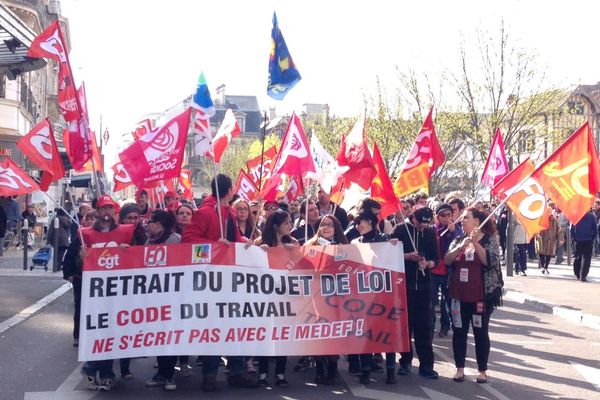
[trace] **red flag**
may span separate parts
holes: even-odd
[[[151,120],[147,118],[139,122],[138,123],[136,127],[131,133],[134,138],[134,140],[138,140],[139,138],[152,131],[153,129],[152,130],[153,125]]]
[[[133,184],[133,183],[127,172],[123,166],[122,162],[118,162],[110,168],[113,170],[114,177],[113,175],[114,185],[113,191],[120,191]]]
[[[273,167],[272,174],[285,174],[289,176],[301,176],[305,175],[310,176],[316,176],[316,171],[312,157],[309,149],[308,142],[299,119],[294,112],[291,117],[278,155]]]
[[[342,139],[341,148],[337,156],[338,166],[348,166],[349,168],[343,175],[345,188],[349,187],[350,182],[354,182],[365,190],[369,188],[373,179],[377,173],[374,164],[370,151],[369,151],[365,134],[365,111],[361,115],[348,135]]]
[[[47,119],[45,119],[37,125],[26,135],[17,141],[16,145],[35,165],[44,171],[41,179],[40,186],[41,190],[47,191],[50,183],[64,177],[64,169],[58,148],[51,125]]]
[[[496,131],[492,144],[484,169],[482,176],[482,183],[489,188],[493,187],[508,174],[509,170],[504,145],[499,127]]]
[[[39,186],[28,174],[9,158],[5,158],[0,164],[0,196],[4,197],[11,196],[21,195],[40,190]]]
[[[87,162],[91,157],[93,151],[90,139],[89,129],[85,118],[81,118],[77,121],[72,121],[68,123],[68,127],[63,130],[63,142],[68,156],[74,169],[78,171],[82,170]]]
[[[258,189],[257,188],[252,181],[252,180],[244,171],[240,169],[236,182],[234,191],[247,201],[251,201],[255,199],[258,193]]]
[[[573,224],[577,223],[590,209],[600,188],[600,165],[590,126],[587,122],[574,133],[550,156],[536,169],[532,176],[544,189],[548,197],[552,199],[558,207]]]
[[[78,99],[71,68],[68,53],[58,20],[56,20],[34,39],[28,51],[28,56],[38,58],[49,58],[59,62],[58,81],[58,103],[64,118],[68,122],[79,120],[82,114],[81,106]]]
[[[373,151],[373,160],[377,174],[374,178],[371,184],[371,197],[382,205],[380,217],[384,218],[395,213],[400,209],[398,198],[395,196],[393,185],[385,167],[385,164],[378,148],[377,144],[374,144]]]
[[[188,169],[181,169],[179,178],[178,183],[178,190],[182,192],[182,197],[192,201],[193,198],[192,184],[191,175],[191,171]]]
[[[398,197],[402,197],[406,195],[419,190],[428,188],[429,179],[438,167],[444,163],[445,159],[445,155],[439,144],[435,131],[435,127],[433,123],[432,116],[433,106],[429,112],[425,120],[401,171],[394,185],[395,192]]]
[[[549,226],[550,211],[546,204],[546,196],[542,187],[530,174],[536,169],[534,165],[528,158],[516,168],[507,175],[492,189],[492,193],[504,200],[508,196],[507,204],[526,231],[529,240],[535,234],[545,229]]]
[[[266,150],[262,156],[260,155],[246,162],[247,169],[248,175],[255,187],[263,186],[258,183],[261,178],[261,168],[262,170],[262,180],[268,179],[270,178],[273,166],[278,153],[275,145],[270,147],[270,148]],[[262,168],[261,165],[261,160],[262,162]]]
[[[143,136],[118,155],[120,159],[134,184],[139,187],[147,187],[158,181],[179,177],[190,122],[191,108],[188,109],[161,127]]]
[[[100,172],[104,170],[103,167],[102,159],[97,142],[95,132],[91,131],[90,134],[92,141],[92,158],[86,162],[83,168],[84,171],[92,171],[94,164],[96,172]],[[91,162],[93,158],[93,163]]]
[[[214,162],[219,163],[222,156],[234,136],[235,138],[241,134],[241,130],[231,109],[227,109],[223,121],[212,142],[213,148],[212,153],[214,156]]]

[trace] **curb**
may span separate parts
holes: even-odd
[[[536,311],[555,315],[568,321],[576,324],[580,324],[596,330],[600,330],[600,317],[580,311],[561,306],[558,306],[542,299],[539,299],[521,292],[509,289],[503,289],[503,294],[504,298],[514,301],[523,305]]]

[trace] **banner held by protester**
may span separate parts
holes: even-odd
[[[257,247],[245,248],[243,244],[228,247],[217,243],[160,246],[136,246],[123,250],[116,247],[90,249],[84,263],[79,360],[92,360],[174,354],[234,355],[241,354],[266,355],[316,355],[345,353],[349,348],[358,353],[408,351],[408,332],[404,270],[402,246],[385,243],[318,247],[274,248],[267,251]]]

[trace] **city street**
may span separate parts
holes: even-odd
[[[193,375],[189,377],[176,376],[177,388],[176,392],[166,393],[160,388],[146,388],[143,382],[154,374],[153,358],[133,359],[131,368],[135,378],[125,381],[117,378],[117,385],[111,392],[103,393],[87,390],[79,372],[80,364],[77,360],[77,349],[72,346],[72,296],[60,273],[45,272],[41,269],[23,272],[21,255],[5,254],[0,263],[0,294],[3,306],[0,310],[0,359],[2,394],[0,398],[8,400],[35,399],[157,399],[167,397],[175,399],[208,398],[281,399],[333,399],[343,397],[363,399],[555,399],[600,399],[600,330],[593,325],[573,320],[570,316],[560,315],[531,301],[530,296],[587,315],[586,320],[600,314],[597,298],[600,285],[600,259],[595,259],[588,284],[571,280],[569,266],[551,266],[551,277],[539,275],[534,263],[530,263],[528,277],[507,277],[504,306],[494,312],[490,327],[492,342],[488,384],[475,384],[474,348],[472,338],[468,347],[467,378],[463,383],[452,382],[454,370],[450,337],[442,339],[435,335],[436,370],[440,373],[440,379],[432,381],[419,377],[414,367],[412,376],[399,376],[397,385],[385,385],[385,373],[374,373],[369,386],[360,385],[356,377],[348,375],[346,361],[339,362],[341,375],[336,386],[314,385],[314,371],[292,372],[297,358],[289,359],[287,378],[291,385],[287,388],[232,389],[227,387],[225,375],[221,367],[218,380],[219,390],[213,393],[202,393],[200,367],[195,366],[192,357]],[[587,303],[578,304],[579,298],[585,299]],[[113,368],[118,373],[118,363]]]

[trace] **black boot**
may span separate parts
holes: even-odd
[[[361,376],[360,379],[360,383],[364,385],[366,385],[370,384],[370,371],[363,371]]]
[[[392,367],[391,369],[387,369],[387,373],[386,384],[396,384],[397,382],[395,374],[395,371]]]

